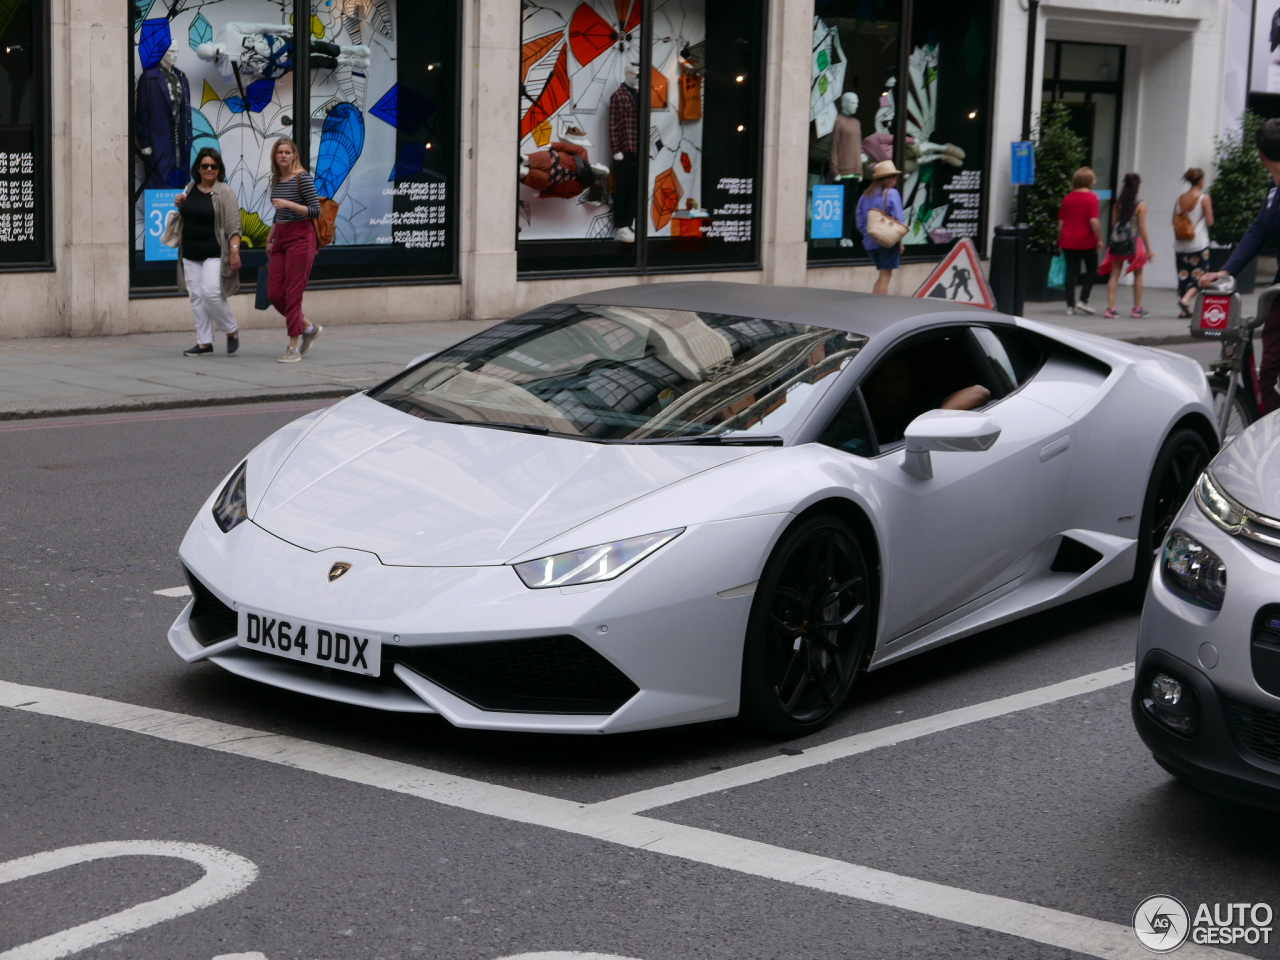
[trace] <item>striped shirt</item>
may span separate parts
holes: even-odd
[[[311,174],[303,172],[287,180],[279,180],[272,190],[271,196],[273,200],[278,198],[305,205],[308,213],[303,214],[291,209],[276,209],[274,223],[283,223],[319,217],[320,211],[319,198],[316,191],[314,179]]]

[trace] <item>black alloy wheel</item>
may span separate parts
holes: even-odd
[[[771,556],[756,590],[744,648],[741,715],[748,723],[772,735],[796,736],[817,730],[828,722],[846,698],[861,666],[873,627],[871,583],[864,554],[853,530],[838,517],[823,515],[804,520],[786,532]]]
[[[1176,430],[1168,437],[1157,456],[1147,489],[1139,529],[1139,550],[1135,567],[1133,586],[1140,593],[1145,590],[1152,566],[1176,517],[1211,458],[1210,450],[1201,435],[1192,429]]]

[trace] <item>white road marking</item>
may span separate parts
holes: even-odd
[[[246,952],[248,953],[227,954],[221,955],[213,958],[213,960],[269,960],[262,952]]]
[[[634,958],[628,958],[615,955],[586,952],[560,951],[526,953],[500,958],[498,960],[634,960]]]
[[[187,598],[192,596],[190,588],[186,585],[177,587],[167,588],[153,591],[153,594],[160,596],[176,598]]]
[[[42,938],[0,953],[0,960],[54,960],[193,912],[237,894],[257,878],[257,868],[250,860],[225,850],[203,844],[157,841],[113,841],[66,847],[0,863],[0,884],[20,880],[73,865],[97,860],[128,856],[157,856],[184,859],[202,866],[206,874],[199,880],[178,892]]]
[[[1043,705],[1133,681],[1134,663],[1124,665],[1048,686],[855,735],[806,749],[799,755],[780,755],[683,781],[646,790],[593,804],[593,809],[611,813],[637,813],[707,794],[726,790],[798,771],[961,726]]]
[[[1110,960],[1149,960],[1150,955],[1138,942],[1131,927],[927,881],[697,828],[531,793],[330,746],[200,718],[83,695],[0,681],[0,706],[106,726],[279,765],[412,796],[477,813],[583,836],[930,916]],[[1224,960],[1241,955],[1190,943],[1180,948],[1179,957],[1191,960]]]

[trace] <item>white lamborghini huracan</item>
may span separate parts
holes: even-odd
[[[297,420],[256,447],[201,508],[179,550],[194,597],[169,631],[177,654],[285,689],[378,709],[439,714],[459,727],[584,733],[629,731],[738,715],[777,734],[801,734],[830,720],[859,674],[994,625],[1146,575],[1170,524],[1218,444],[1206,378],[1192,359],[944,302],[811,289],[700,282],[634,286],[571,298],[503,322],[365,392]]]

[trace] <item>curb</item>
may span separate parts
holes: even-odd
[[[361,391],[351,387],[327,387],[311,390],[296,389],[197,397],[173,397],[109,403],[88,406],[78,401],[69,401],[65,404],[18,409],[0,410],[0,422],[32,419],[82,416],[202,407],[239,405],[316,399],[343,398]]]

